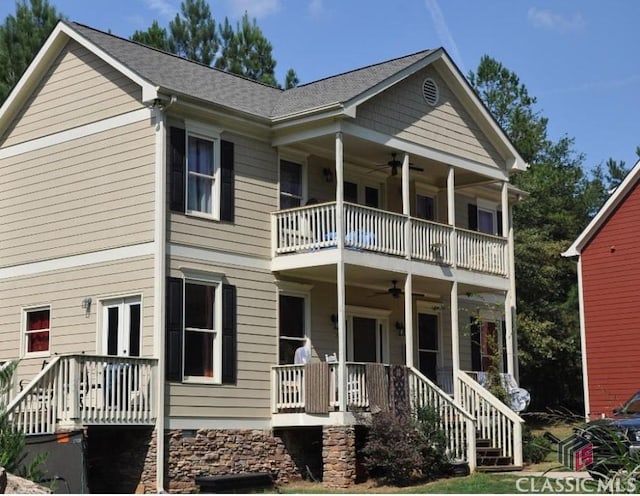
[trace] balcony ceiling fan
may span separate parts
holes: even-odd
[[[397,287],[398,280],[392,280],[392,286],[385,291],[372,294],[371,296],[391,295],[394,299],[398,299],[404,293],[401,288]],[[411,294],[415,297],[422,297],[425,295],[422,293],[415,293],[415,292]]]
[[[397,153],[392,151],[391,156],[392,158],[386,164],[382,164],[376,165],[374,170],[378,170],[387,167],[391,167],[391,175],[395,177],[398,173],[398,169],[402,167],[402,161],[397,159]],[[410,169],[418,171],[424,171],[424,169],[420,167],[415,166],[410,162],[409,167]]]

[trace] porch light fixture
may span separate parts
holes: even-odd
[[[90,297],[86,297],[82,300],[81,305],[82,309],[84,309],[86,314],[89,315],[90,313],[91,306],[92,302],[92,298]]]
[[[333,171],[329,168],[324,168],[323,170],[323,174],[326,182],[329,183],[333,182]]]
[[[330,318],[335,330],[338,330],[338,318],[336,314],[331,314]]]
[[[398,332],[398,334],[400,337],[404,337],[405,335],[405,330],[404,323],[396,320],[395,327]]]

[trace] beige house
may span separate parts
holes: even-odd
[[[103,455],[117,461],[129,438],[140,446],[140,468],[127,490],[142,481],[148,491],[195,489],[196,476],[274,470],[283,481],[315,471],[330,485],[348,487],[357,475],[362,415],[387,406],[387,390],[403,390],[410,404],[436,406],[450,439],[450,457],[475,469],[483,464],[522,465],[520,418],[473,379],[493,364],[517,378],[512,210],[522,193],[508,184],[510,175],[527,166],[443,49],[429,50],[359,69],[285,91],[206,67],[76,23],[59,23],[0,111],[0,361],[21,359],[9,408],[15,420],[30,436],[83,428],[89,444],[118,439]],[[346,445],[349,456],[336,456],[336,439]]]

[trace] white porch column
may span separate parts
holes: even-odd
[[[344,413],[347,409],[346,378],[346,316],[345,305],[346,301],[345,292],[345,271],[343,258],[344,240],[344,221],[343,214],[344,207],[343,186],[344,178],[343,149],[342,132],[337,132],[335,139],[336,184],[336,224],[338,257],[336,282],[337,292],[338,322],[338,390],[339,410]]]
[[[404,303],[405,307],[404,312],[405,340],[406,359],[406,364],[409,368],[414,366],[414,335],[413,316],[412,293],[412,274],[408,273],[406,277],[404,290],[405,294]]]
[[[451,343],[452,355],[453,387],[454,399],[459,399],[459,390],[457,378],[457,374],[460,369],[459,334],[459,320],[458,297],[458,282],[454,281],[451,286],[450,301],[451,315],[450,313],[451,325],[451,333],[452,345]]]
[[[405,257],[407,260],[411,259],[412,251],[411,229],[410,218],[410,198],[409,155],[408,153],[404,153],[402,168],[402,199],[403,213],[405,217],[404,231],[405,247]]]
[[[455,178],[454,167],[450,165],[448,168],[447,181],[447,223],[451,226],[455,228]],[[450,237],[450,246],[451,262],[454,268],[457,267],[457,236],[454,228]]]
[[[505,339],[507,367],[507,373],[515,377],[515,353],[513,336],[514,318],[513,308],[514,304],[513,293],[514,289],[513,287],[514,275],[511,269],[512,265],[511,261],[512,255],[511,251],[513,235],[511,227],[509,206],[508,199],[508,182],[503,180],[501,190],[502,232],[509,240],[504,250],[504,255],[508,268],[507,272],[510,282],[509,290],[505,292],[504,312],[505,316]]]

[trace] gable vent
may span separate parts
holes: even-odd
[[[433,106],[437,105],[439,98],[439,90],[437,85],[435,81],[430,78],[426,78],[423,83],[423,96],[427,104]]]

